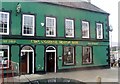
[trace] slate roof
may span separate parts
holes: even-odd
[[[75,8],[86,10],[97,12],[108,14],[110,13],[107,13],[107,12],[92,4],[88,2],[83,1],[81,2],[57,2],[43,1],[42,0],[39,2],[48,3],[59,5],[66,6],[70,7]],[[38,1],[39,1],[40,0],[38,0]]]

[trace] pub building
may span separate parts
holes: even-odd
[[[84,69],[107,68],[111,67],[110,66],[110,62],[109,41],[109,13],[108,13],[92,4],[93,3],[85,2],[45,2],[39,1],[41,2],[1,2],[2,6],[1,10],[0,11],[0,37],[1,35],[0,42],[0,63],[4,66],[0,67],[4,72],[4,74],[9,67],[10,69],[10,63],[7,62],[9,61],[13,62],[18,65],[18,69],[20,73],[28,74],[41,73],[54,72]]]

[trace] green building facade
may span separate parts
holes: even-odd
[[[91,3],[85,2],[81,2],[77,3],[73,2],[70,3],[64,2],[65,3],[49,2],[2,2],[2,7],[0,13],[0,37],[1,35],[0,44],[0,54],[2,59],[1,62],[3,65],[3,69],[5,70],[10,67],[10,63],[7,63],[7,60],[9,60],[18,64],[19,64],[19,71],[25,73],[29,73],[29,74],[33,73],[42,72],[56,72],[66,70],[70,70],[86,68],[94,68],[98,67],[109,68],[110,64],[109,57],[109,30],[108,32],[109,24],[109,19],[108,21],[109,14],[93,5]]]

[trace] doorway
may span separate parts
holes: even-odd
[[[26,47],[23,47],[21,51],[20,64],[20,73],[23,74],[28,74],[26,73],[30,74],[34,73],[34,53],[33,49],[29,46],[24,46]]]
[[[50,46],[46,48],[46,57],[44,58],[46,58],[45,62],[46,60],[45,65],[46,63],[45,69],[46,67],[46,72],[56,72],[56,51],[55,47],[51,46]]]

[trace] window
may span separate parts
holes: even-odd
[[[4,35],[8,35],[9,33],[9,13],[5,12],[0,12],[0,34]]]
[[[22,21],[23,19],[22,24],[22,35],[29,36],[34,36],[34,35],[35,23],[34,25],[35,21],[34,23],[35,19],[34,15],[28,15],[24,14],[23,17]]]
[[[75,64],[74,55],[74,47],[64,47],[64,54],[63,61],[63,65],[74,65]]]
[[[91,47],[83,47],[83,51],[82,60],[83,58],[82,63],[84,64],[88,64],[92,63],[92,51]]]
[[[96,23],[96,29],[97,35],[97,39],[103,39],[103,28],[101,23]]]
[[[55,37],[56,35],[56,18],[50,17],[46,17],[46,36]]]
[[[74,20],[66,19],[65,20],[65,33],[66,37],[74,37]]]
[[[2,64],[3,66],[0,65],[0,68],[9,68],[9,61],[8,63],[9,59],[9,46],[7,45],[0,45],[0,64]]]
[[[82,21],[82,38],[89,38],[89,22],[85,21]]]

